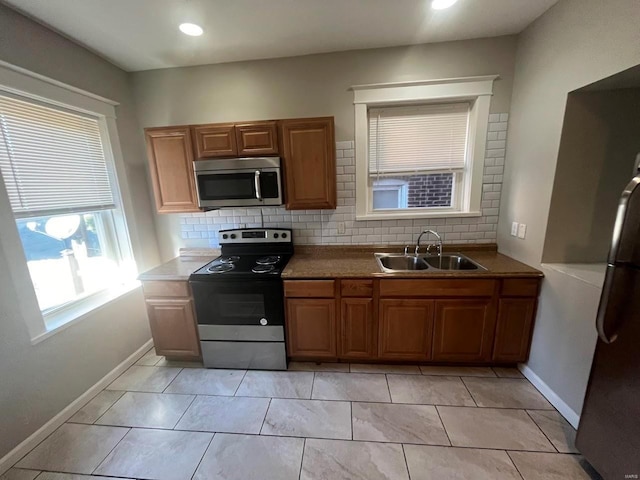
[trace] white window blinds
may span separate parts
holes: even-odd
[[[377,108],[369,109],[369,174],[374,175],[391,175],[444,170],[450,171],[463,169],[465,164],[470,105],[466,103],[452,103],[446,104]]]
[[[97,119],[0,94],[0,169],[6,186],[13,211],[16,217],[29,217],[72,212],[114,208],[114,200],[103,150],[99,126]]]

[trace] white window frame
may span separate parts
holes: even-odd
[[[408,182],[395,179],[388,179],[382,178],[381,181],[385,182],[372,188],[379,191],[396,191],[398,198],[398,204],[400,209],[407,208],[408,204]]]
[[[410,218],[481,217],[482,182],[491,96],[493,95],[493,83],[499,75],[469,77],[411,82],[359,85],[351,87],[354,92],[355,118],[356,199],[356,220],[406,219]],[[445,208],[433,208],[397,210],[373,210],[372,191],[369,175],[369,144],[368,111],[370,107],[376,107],[434,103],[459,102],[470,101],[469,126],[465,175],[456,175],[454,183],[454,206]]]
[[[132,234],[136,228],[127,222],[127,217],[132,218],[133,207],[130,190],[126,178],[126,169],[121,150],[116,121],[116,102],[13,65],[0,60],[0,91],[42,103],[94,116],[98,120],[105,158],[108,165],[116,208],[112,211],[124,280],[111,288],[86,296],[45,313],[41,311],[33,288],[24,288],[32,283],[24,252],[17,230],[0,234],[0,246],[6,253],[10,274],[17,293],[16,301],[25,320],[32,344],[36,344],[86,317],[93,311],[104,306],[115,299],[138,288],[140,284],[136,279],[137,273],[132,246]],[[0,225],[16,224],[12,209],[8,202],[0,201]],[[0,175],[0,199],[7,198],[6,188]]]

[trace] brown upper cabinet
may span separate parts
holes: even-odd
[[[242,124],[236,124],[235,129],[237,148],[237,154],[240,156],[266,155],[278,155],[278,145],[277,122],[273,121],[271,122],[257,122]]]
[[[150,167],[158,213],[199,212],[197,198],[193,162],[208,159],[259,156],[280,156],[282,160],[283,186],[286,208],[290,210],[307,209],[336,209],[337,197],[334,121],[333,117],[297,119],[152,128],[145,129]]]
[[[230,124],[213,124],[193,126],[195,160],[222,157],[249,156],[279,155],[277,122],[273,121],[264,122],[253,122]]]
[[[161,213],[174,213],[199,211],[196,194],[193,166],[192,142],[190,128],[186,127],[174,127],[152,128],[145,129],[147,151],[157,211]]]
[[[286,208],[290,210],[313,209],[335,209],[337,204],[334,120],[332,116],[321,118],[295,119],[281,120],[281,129],[286,185]]]
[[[233,124],[214,124],[210,125],[201,125],[193,127],[195,146],[195,150],[196,160],[201,159],[220,157],[232,157],[237,155],[238,151],[237,147],[235,125]]]

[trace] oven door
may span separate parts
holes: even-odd
[[[280,168],[261,168],[259,169],[217,170],[196,172],[196,183],[198,195],[199,206],[206,208],[245,206],[276,206],[282,204]]]
[[[197,321],[201,340],[248,341],[256,342],[265,341],[284,341],[284,309],[283,290],[281,281],[235,279],[225,279],[205,281],[191,280],[190,284],[193,292]]]

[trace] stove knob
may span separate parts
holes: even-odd
[[[287,233],[282,233],[282,238],[287,238]]]
[[[223,234],[223,239],[227,239],[228,238],[228,234]]]
[[[279,234],[278,233],[274,233],[274,238],[277,238],[275,239],[279,238]],[[284,237],[284,234],[283,235]]]
[[[262,326],[266,326],[268,323],[267,319],[266,318],[262,318],[261,320],[260,318],[260,323]]]
[[[231,239],[235,239],[236,238],[236,234],[231,234]]]

